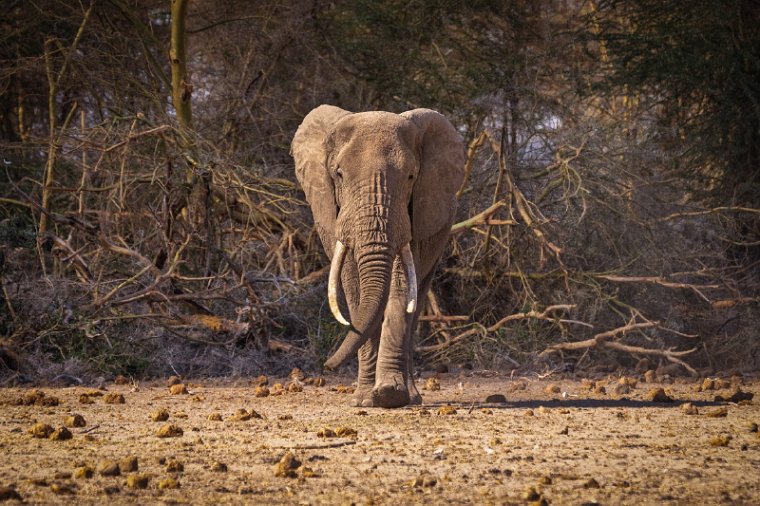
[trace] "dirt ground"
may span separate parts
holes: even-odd
[[[449,504],[760,504],[759,378],[735,377],[711,383],[687,379],[628,377],[606,377],[596,381],[564,378],[510,377],[494,373],[464,371],[419,380],[425,405],[396,410],[348,408],[350,377],[327,376],[323,387],[308,379],[287,391],[291,380],[282,377],[283,394],[269,377],[267,387],[256,390],[253,380],[189,381],[171,391],[166,381],[100,387],[0,389],[0,499],[36,504]],[[663,388],[653,402],[654,389]]]

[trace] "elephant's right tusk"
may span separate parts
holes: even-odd
[[[409,243],[408,243],[403,246],[401,253],[402,261],[405,268],[408,288],[406,312],[410,314],[416,312],[417,302],[417,282],[413,256]]]
[[[344,318],[340,311],[338,300],[338,289],[343,261],[347,250],[345,246],[340,240],[336,240],[335,248],[331,264],[328,282],[328,300],[331,311],[337,321],[346,326],[350,326],[349,321]]]

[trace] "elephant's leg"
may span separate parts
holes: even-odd
[[[409,368],[408,355],[405,344],[408,326],[413,316],[406,313],[407,286],[403,267],[398,257],[394,262],[390,291],[383,322],[378,351],[376,376],[375,385],[372,391],[372,402],[373,406],[390,408],[404,406],[409,404],[408,377]]]
[[[406,375],[406,383],[409,394],[409,404],[417,405],[422,404],[422,397],[415,384],[414,377],[414,362],[413,358],[414,346],[414,336],[417,326],[418,319],[425,305],[427,294],[431,284],[434,273],[431,271],[422,281],[419,285],[418,292],[418,306],[406,330],[404,345],[404,349],[407,357],[406,361],[408,369]]]
[[[376,380],[376,367],[378,355],[378,349],[380,338],[380,329],[377,328],[374,335],[361,347],[358,353],[358,371],[357,386],[350,402],[351,406],[364,407],[373,407],[372,393]]]
[[[371,392],[375,384],[375,376],[380,336],[380,325],[371,331],[368,340],[360,349],[358,353],[358,365],[357,386],[349,405],[363,407],[372,407]],[[357,266],[353,258],[347,258],[344,263],[341,282],[351,318],[353,319],[359,306],[359,286]]]

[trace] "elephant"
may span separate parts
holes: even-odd
[[[348,328],[347,336],[323,365],[332,371],[358,353],[357,386],[350,401],[353,406],[394,408],[423,402],[412,375],[413,333],[428,290],[437,264],[447,244],[457,207],[456,194],[463,180],[465,153],[463,140],[453,125],[442,115],[430,109],[415,109],[400,114],[378,111],[353,113],[331,105],[321,105],[306,115],[293,137],[291,149],[297,177],[312,211],[316,231],[331,262],[328,284],[328,302],[334,317]],[[350,318],[343,316],[338,300],[341,286]]]

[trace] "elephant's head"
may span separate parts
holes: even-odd
[[[437,112],[426,109],[416,109],[399,115],[386,112],[351,113],[333,106],[322,105],[307,115],[295,134],[292,145],[297,177],[303,188],[313,213],[317,231],[332,262],[328,292],[333,312],[340,323],[349,324],[337,308],[337,283],[346,254],[355,262],[359,288],[359,306],[351,315],[351,331],[334,355],[324,365],[334,369],[355,353],[366,340],[366,333],[381,323],[388,296],[393,262],[397,256],[404,257],[408,280],[414,277],[414,265],[409,245],[412,240],[418,244],[449,229],[456,209],[455,194],[461,183],[464,160],[464,147],[460,136],[450,122]],[[415,293],[408,296],[408,311],[414,311]],[[410,289],[416,290],[416,283],[408,282]]]

